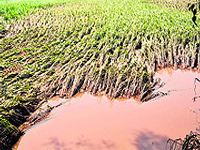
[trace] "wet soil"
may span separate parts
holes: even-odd
[[[97,97],[93,96],[88,93],[80,94],[58,108],[54,109],[48,117],[28,130],[13,149],[16,150],[22,150],[27,149],[31,150],[48,149],[60,149],[64,150],[71,149],[79,149],[83,150],[98,149],[136,149],[141,150],[146,149],[150,150],[165,149],[167,140],[169,138],[175,139],[180,137],[183,138],[191,131],[195,131],[199,129],[198,119],[200,119],[198,115],[199,113],[200,100],[197,99],[194,103],[192,99],[195,95],[194,86],[194,79],[199,76],[199,74],[191,71],[186,71],[167,69],[165,69],[157,72],[155,76],[160,78],[167,84],[162,88],[157,90],[168,93],[168,95],[163,97],[157,98],[151,101],[144,103],[130,99],[128,100],[122,99],[110,100],[104,96],[102,97]],[[200,94],[200,83],[196,82],[196,95]]]

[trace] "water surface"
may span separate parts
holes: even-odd
[[[165,86],[158,90],[165,92],[170,91],[168,96],[164,96],[142,104],[132,99],[128,100],[121,99],[110,101],[106,96],[98,97],[93,96],[88,93],[80,94],[65,104],[53,110],[49,117],[31,128],[25,134],[20,140],[14,149],[21,150],[66,150],[70,149],[83,150],[88,150],[101,149],[105,150],[110,149],[122,150],[126,149],[145,150],[154,150],[158,149],[163,150],[166,146],[166,142],[169,137],[173,139],[181,137],[182,138],[191,131],[196,131],[198,124],[197,122],[200,105],[200,99],[193,103],[192,99],[195,95],[194,88],[194,79],[200,74],[189,71],[184,71],[168,69],[165,69],[156,73],[155,77],[161,77],[163,82],[167,82]],[[197,83],[196,90],[200,96],[200,83]]]

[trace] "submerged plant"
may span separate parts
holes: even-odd
[[[169,139],[167,143],[169,149],[172,150],[199,150],[200,148],[200,134],[196,132],[190,132],[190,134],[189,135],[185,135],[187,136],[183,139],[177,139],[175,140]]]

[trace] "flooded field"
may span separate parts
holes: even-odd
[[[142,149],[155,150],[157,149],[162,150],[166,148],[166,143],[168,138],[176,139],[180,137],[183,138],[191,131],[195,131],[199,129],[198,118],[200,105],[200,100],[196,100],[194,103],[192,99],[195,95],[194,86],[194,81],[195,77],[199,77],[199,74],[194,72],[168,69],[157,72],[155,76],[160,78],[167,84],[162,88],[158,89],[159,91],[168,92],[168,95],[145,103],[141,103],[132,99],[128,100],[122,99],[110,100],[104,96],[98,97],[93,96],[88,93],[80,94],[61,106],[53,110],[47,118],[34,126],[25,133],[13,149],[16,150],[37,150],[41,149],[55,150],[82,149],[80,150],[107,149],[120,149],[122,150],[127,149],[144,150]],[[200,83],[196,82],[196,95],[200,95]],[[59,101],[59,99],[54,98],[54,101]]]

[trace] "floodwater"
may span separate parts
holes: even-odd
[[[92,150],[96,149],[101,150],[119,150],[157,150],[155,149],[164,150],[166,147],[167,138],[175,139],[180,137],[183,138],[192,131],[198,130],[199,126],[198,122],[199,116],[200,100],[192,101],[192,99],[195,95],[194,88],[194,81],[195,77],[199,77],[199,74],[194,72],[168,69],[157,72],[155,76],[161,78],[166,85],[158,90],[161,91],[166,92],[170,90],[169,95],[149,101],[145,103],[140,103],[134,100],[115,100],[111,101],[104,96],[98,97],[93,96],[88,93],[80,94],[72,99],[68,102],[52,111],[48,118],[35,125],[24,134],[21,138],[17,145],[14,149],[21,150],[66,150],[70,149],[81,150]],[[196,94],[200,96],[200,83],[196,83]]]

